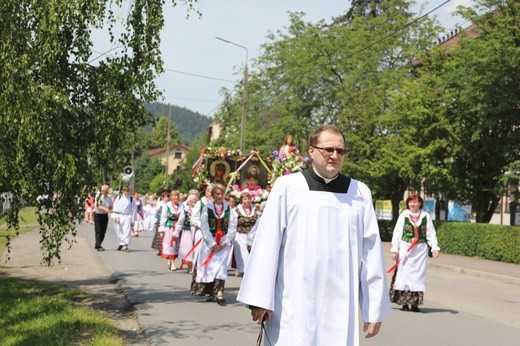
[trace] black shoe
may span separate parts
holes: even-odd
[[[214,298],[212,297],[208,297],[206,300],[206,302],[213,302],[214,300]]]
[[[121,251],[123,247],[123,245],[119,245],[117,249],[117,251]]]
[[[99,251],[105,251],[105,249],[104,248],[100,246],[101,247],[97,247],[96,250]]]
[[[411,307],[411,311],[416,312],[421,312],[421,311],[417,305],[412,305]]]
[[[222,297],[218,297],[217,300],[217,304],[221,306],[225,306],[226,305],[225,303],[225,299]]]
[[[410,310],[408,305],[406,304],[400,309],[403,311],[409,311]]]

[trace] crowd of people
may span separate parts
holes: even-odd
[[[118,244],[117,251],[130,251],[130,242],[132,237],[138,237],[141,232],[154,232],[151,248],[157,250],[157,255],[166,260],[168,270],[173,271],[184,269],[193,276],[190,292],[197,296],[206,296],[207,301],[215,301],[221,305],[225,305],[224,289],[229,267],[236,268],[236,276],[243,276],[246,267],[252,240],[248,236],[260,214],[259,205],[254,205],[248,189],[242,189],[238,202],[235,196],[225,192],[225,185],[215,183],[208,185],[203,196],[199,196],[199,190],[191,190],[183,194],[179,190],[163,191],[158,196],[146,194],[142,196],[137,192],[130,194],[129,186],[123,186],[119,195],[110,195],[108,185],[103,185],[91,202],[96,236],[95,249],[104,252],[102,245],[107,229],[109,217],[113,218]]]
[[[253,321],[263,325],[266,337],[274,344],[322,345],[327,344],[358,345],[358,309],[363,322],[363,330],[368,338],[377,335],[383,320],[390,311],[391,302],[402,305],[402,310],[419,312],[425,288],[426,262],[429,246],[435,259],[439,254],[439,248],[430,215],[422,210],[422,198],[416,194],[409,194],[406,209],[400,216],[394,230],[391,252],[395,265],[386,272],[377,222],[370,189],[363,183],[340,173],[346,151],[344,135],[335,126],[322,126],[311,135],[308,152],[312,166],[297,174],[284,175],[276,181],[263,210],[253,203],[254,192],[247,189],[254,184],[255,173],[252,168],[238,196],[227,193],[225,186],[218,182],[209,184],[201,197],[198,190],[191,190],[184,194],[177,190],[164,191],[157,197],[135,193],[131,197],[129,187],[123,186],[121,196],[111,197],[105,184],[95,198],[96,249],[101,252],[108,214],[114,219],[119,246],[117,250],[128,251],[130,239],[143,231],[155,231],[151,246],[166,263],[169,271],[185,269],[193,277],[189,289],[192,295],[206,297],[206,301],[226,305],[225,285],[230,267],[236,269],[236,275],[243,278],[237,299],[250,308]],[[292,147],[292,137],[288,136],[280,150],[287,156],[296,151]],[[389,287],[385,275],[393,271],[394,275]]]

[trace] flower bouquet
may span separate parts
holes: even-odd
[[[274,158],[272,167],[271,178],[269,182],[272,185],[278,177],[302,171],[309,160],[309,158],[302,155],[300,155],[299,149],[295,146],[290,146],[288,155],[281,158],[278,151],[275,151],[272,153]]]

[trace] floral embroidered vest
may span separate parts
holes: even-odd
[[[166,226],[169,227],[173,227],[175,223],[178,219],[179,217],[179,213],[175,213],[167,206],[166,205],[167,211],[167,215]]]
[[[402,240],[411,243],[413,240],[415,235],[414,230],[414,225],[411,221],[407,215],[404,222],[404,227],[403,231]],[[421,219],[419,224],[417,224],[418,238],[418,243],[426,243],[426,235],[427,217],[423,216]]]
[[[216,215],[213,209],[208,208],[208,218],[209,230],[214,237],[216,233],[218,228],[218,223],[219,219]],[[224,234],[227,234],[228,229],[229,225],[230,211],[229,205],[225,211],[224,210],[224,215],[220,219],[221,225],[220,223],[220,228]]]
[[[258,219],[258,214],[256,213],[251,216],[246,216],[242,215],[239,211],[238,215],[237,226],[237,232],[240,233],[249,233]]]

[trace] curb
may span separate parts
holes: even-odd
[[[482,278],[495,279],[503,282],[515,284],[520,286],[520,278],[513,277],[505,275],[503,275],[487,272],[460,267],[434,263],[428,263],[429,266],[441,269],[450,271],[469,275]]]

